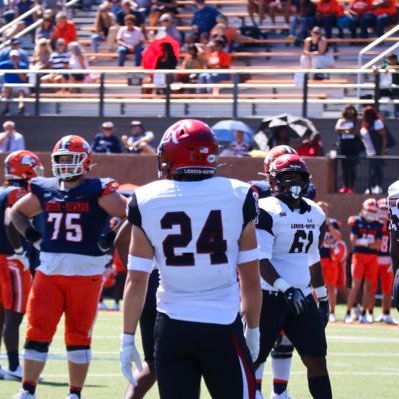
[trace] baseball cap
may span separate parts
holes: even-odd
[[[130,125],[132,126],[130,127],[138,126],[142,126],[142,122],[138,120],[133,120]]]
[[[9,57],[11,57],[15,56],[19,57],[19,51],[15,49],[11,50],[9,53]]]
[[[170,15],[166,13],[167,14],[163,14],[160,18],[159,21],[172,21],[172,19],[171,15]]]
[[[12,38],[11,40],[11,44],[20,44],[20,41],[16,38]]]
[[[114,125],[112,121],[107,121],[102,123],[102,128],[107,129],[113,129],[114,127]]]

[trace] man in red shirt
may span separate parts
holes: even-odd
[[[332,28],[337,25],[337,16],[341,14],[340,6],[337,0],[322,0],[317,3],[317,13],[316,15],[317,25],[323,27],[325,34],[326,38],[332,38]]]
[[[385,27],[396,23],[395,21],[397,12],[396,1],[392,0],[377,0],[372,2],[371,12],[364,15],[362,19],[358,22],[360,23],[361,37],[368,38],[368,28],[372,26],[375,31],[376,36],[379,37],[384,34]]]
[[[73,21],[67,20],[66,16],[63,12],[59,12],[56,17],[56,24],[54,32],[52,36],[52,39],[56,40],[60,38],[64,39],[67,44],[77,40],[77,34],[76,27]]]

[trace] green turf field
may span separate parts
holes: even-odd
[[[399,397],[398,388],[399,366],[399,333],[397,327],[375,324],[370,326],[357,324],[347,325],[336,323],[328,326],[327,330],[329,349],[328,362],[335,399],[394,399]],[[121,399],[126,383],[119,371],[118,354],[121,329],[121,312],[100,312],[94,332],[93,360],[83,395],[85,399]],[[44,373],[45,380],[39,386],[37,392],[38,399],[65,399],[67,391],[67,383],[65,353],[63,342],[63,329],[59,328],[51,348],[50,357]],[[294,355],[293,370],[289,386],[294,399],[309,399],[305,370],[297,355]],[[8,399],[19,390],[19,382],[0,381],[0,399]],[[266,365],[263,386],[265,398],[269,398],[271,378],[269,365]],[[158,398],[157,391],[155,387],[147,396],[151,399]],[[206,389],[202,389],[202,398],[209,398]],[[4,354],[1,358],[1,365],[6,366]],[[337,315],[342,317],[342,307]],[[380,309],[376,309],[377,316]]]

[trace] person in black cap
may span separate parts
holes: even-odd
[[[107,121],[102,123],[102,131],[97,134],[96,135],[92,144],[91,145],[92,151],[95,153],[104,153],[108,154],[113,153],[122,153],[122,148],[119,140],[113,133],[114,129],[114,125],[112,121]]]
[[[21,62],[26,63],[24,64],[29,65],[29,59],[27,54],[26,51],[20,48],[20,43],[19,39],[13,37],[10,41],[10,45],[6,46],[3,50],[0,51],[0,62],[6,61],[10,61],[10,57],[9,54],[11,50],[18,50],[19,54],[19,58]]]
[[[121,138],[122,143],[128,152],[133,154],[148,155],[155,155],[156,153],[154,149],[148,144],[153,141],[154,137],[154,133],[151,131],[144,131],[141,121],[133,120],[130,125],[131,127],[131,136],[123,135]]]

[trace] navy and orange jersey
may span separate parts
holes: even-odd
[[[367,238],[372,237],[376,240],[382,238],[382,224],[377,221],[368,221],[360,215],[358,216],[353,216],[349,218],[348,223],[351,227],[351,234],[353,234],[358,238]],[[353,253],[358,253],[377,254],[377,250],[362,246],[354,246]]]
[[[80,186],[65,191],[61,190],[58,178],[44,178],[40,177],[30,180],[30,190],[40,201],[45,220],[45,226],[41,250],[45,252],[60,253],[71,253],[83,255],[97,256],[104,255],[97,246],[97,241],[108,222],[108,214],[98,205],[98,200],[101,196],[113,193],[117,190],[118,185],[113,179],[103,178],[85,178]]]
[[[27,194],[27,191],[23,187],[12,185],[8,186],[0,187],[0,254],[10,255],[14,253],[14,251],[11,245],[8,240],[4,224],[5,220],[5,212],[6,208],[10,207],[20,198]]]
[[[388,220],[386,220],[380,223],[382,223],[382,232],[381,245],[379,250],[378,251],[378,256],[382,257],[389,256],[390,256],[389,246],[390,248],[389,241],[390,237],[389,236],[389,224]]]
[[[262,198],[266,198],[272,195],[272,190],[271,190],[269,182],[266,180],[255,180],[253,181],[249,181],[248,184],[250,184],[252,189],[258,194],[258,198],[260,199]]]
[[[331,225],[337,230],[340,230],[339,222],[335,219],[331,218],[327,218],[326,223],[326,230],[324,238],[322,245],[320,249],[320,257],[326,259],[330,259],[331,257],[331,249],[334,245],[334,242],[331,234],[329,231],[328,226]]]

